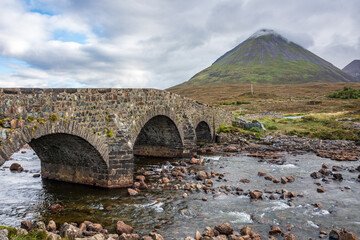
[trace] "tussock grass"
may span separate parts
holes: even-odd
[[[360,129],[353,128],[349,123],[356,122],[360,123],[360,114],[356,114],[349,112],[340,112],[336,113],[321,113],[311,114],[298,119],[283,119],[265,118],[259,119],[264,125],[268,132],[272,132],[284,134],[289,135],[295,135],[300,137],[304,137],[317,138],[325,140],[334,140],[338,139],[343,140],[348,140],[355,141],[360,143]],[[340,120],[345,119],[345,122]]]

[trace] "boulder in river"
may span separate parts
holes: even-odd
[[[289,180],[285,177],[281,177],[281,183],[286,184],[288,181]]]
[[[329,236],[329,240],[358,240],[357,236],[353,233],[348,231],[347,229],[339,230],[334,229],[330,232]]]
[[[334,173],[333,175],[333,179],[335,180],[342,181],[343,179],[342,174],[338,173]]]
[[[51,205],[49,208],[50,211],[54,213],[60,212],[60,211],[64,210],[64,207],[58,203],[57,204]]]
[[[240,232],[242,236],[246,235],[250,235],[252,230],[250,226],[245,226],[247,227],[243,227],[240,231]]]
[[[215,230],[216,230],[221,234],[229,235],[233,232],[233,228],[232,227],[229,223],[226,222],[215,226]]]
[[[329,165],[325,163],[323,163],[322,166],[322,168],[328,169],[329,167]]]
[[[130,196],[134,196],[138,194],[139,193],[135,190],[130,188],[128,188],[128,193]]]
[[[246,179],[240,179],[239,181],[245,184],[248,183],[250,183],[250,180],[245,178]]]
[[[272,226],[270,231],[269,232],[270,235],[280,234],[282,232],[279,226]]]
[[[295,177],[292,175],[291,175],[287,177],[288,182],[290,182],[290,183],[295,181]]]
[[[22,166],[21,165],[17,163],[13,163],[10,167],[10,171],[15,171],[22,172],[24,170]]]
[[[322,177],[322,174],[318,172],[314,172],[309,175],[314,179],[318,179]]]
[[[134,229],[133,228],[132,226],[126,224],[122,221],[118,221],[116,227],[116,233],[120,235],[124,233],[128,234],[132,233]]]
[[[261,199],[261,198],[263,194],[262,192],[258,190],[253,190],[255,191],[251,191],[249,192],[251,199],[255,199],[256,200]]]
[[[274,176],[270,175],[266,176],[265,175],[265,180],[273,181],[275,178]]]
[[[286,240],[295,240],[296,239],[295,235],[290,232],[286,232],[285,234],[284,232],[283,239]]]
[[[207,175],[205,171],[199,171],[196,173],[196,177],[194,177],[198,180],[205,180],[207,177]]]

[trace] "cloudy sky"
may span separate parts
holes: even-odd
[[[223,0],[153,0],[149,1],[139,0],[124,1],[110,0],[0,0],[0,87],[147,87],[164,89],[185,81],[204,68],[210,65],[220,56],[244,40],[256,31],[262,28],[274,29],[289,39],[301,45],[341,68],[354,59],[360,59],[360,0],[300,0]]]

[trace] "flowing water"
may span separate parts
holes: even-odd
[[[205,156],[208,162],[195,168],[224,173],[229,182],[220,182],[214,181],[215,186],[228,185],[241,188],[245,190],[263,190],[267,188],[272,190],[285,188],[296,193],[304,192],[304,197],[297,197],[293,200],[294,206],[289,206],[288,200],[269,200],[251,201],[249,197],[222,194],[215,198],[211,194],[207,195],[201,192],[192,194],[187,198],[182,198],[183,190],[158,189],[144,191],[139,195],[132,197],[128,196],[126,189],[105,189],[33,178],[33,174],[40,172],[40,161],[31,149],[26,149],[26,153],[17,152],[11,157],[15,160],[7,161],[0,169],[0,181],[2,185],[0,193],[0,225],[9,225],[19,227],[22,220],[54,220],[58,223],[69,222],[81,222],[85,220],[101,223],[112,231],[117,221],[122,220],[131,225],[140,233],[148,233],[156,227],[160,228],[159,232],[168,239],[179,239],[189,236],[194,236],[196,230],[202,231],[206,226],[213,226],[226,221],[231,223],[236,229],[246,225],[251,225],[254,230],[266,238],[271,225],[279,225],[283,230],[290,224],[294,226],[291,232],[303,239],[310,237],[317,238],[320,230],[330,231],[334,227],[340,228],[345,227],[360,236],[360,182],[356,181],[359,172],[340,171],[344,178],[342,182],[330,180],[330,184],[322,183],[327,192],[317,194],[315,182],[321,182],[310,177],[311,172],[319,170],[322,164],[349,166],[357,167],[360,162],[336,162],[329,159],[320,158],[313,154],[297,155],[284,154],[286,162],[282,165],[272,164],[242,155],[228,157],[212,156]],[[169,168],[169,165],[163,167],[164,159],[150,159],[138,158],[136,162],[136,170],[142,168],[155,175],[149,177],[151,182],[157,182],[160,177],[154,174],[164,168]],[[256,175],[258,171],[264,171],[276,177],[293,175],[297,178],[294,183],[276,184]],[[19,162],[28,172],[19,173],[11,172],[8,167],[14,162]],[[60,202],[66,209],[58,213],[53,213],[48,210],[49,206]],[[248,178],[250,183],[245,184],[238,181],[243,178]],[[324,206],[321,209],[314,207],[312,203],[320,203]],[[186,181],[197,182],[190,175]],[[209,201],[202,201],[202,197],[207,197]]]

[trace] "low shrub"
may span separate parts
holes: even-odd
[[[344,89],[340,91],[335,92],[328,95],[326,96],[329,98],[347,99],[359,99],[360,97],[360,90],[355,89],[350,87],[344,87]]]
[[[253,127],[249,129],[249,131],[257,133],[261,133],[265,132],[261,129],[257,127]]]

